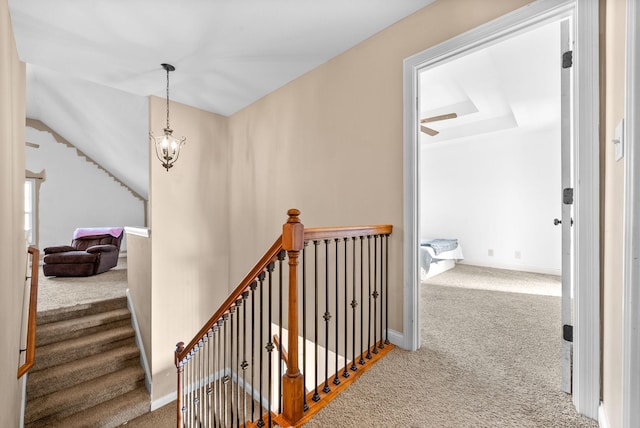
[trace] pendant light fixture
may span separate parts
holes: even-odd
[[[168,171],[178,159],[181,147],[185,144],[187,138],[178,139],[172,135],[173,131],[170,127],[169,118],[169,73],[176,70],[173,65],[164,63],[160,65],[165,69],[167,74],[166,97],[166,126],[163,131],[163,135],[156,137],[150,132],[150,140],[155,146],[156,155],[161,162],[163,167]]]

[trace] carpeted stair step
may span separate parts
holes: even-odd
[[[132,391],[88,409],[74,414],[57,422],[50,423],[48,427],[80,428],[93,427],[110,428],[120,426],[144,414],[150,412],[150,398],[147,390],[143,387],[139,387]]]
[[[131,324],[131,316],[128,309],[122,308],[90,315],[44,324],[37,329],[36,336],[36,346],[41,346],[60,341],[83,336],[113,328]]]
[[[34,371],[29,374],[27,385],[27,397],[31,400],[51,393],[61,389],[68,388],[106,374],[115,372],[128,367],[139,365],[139,351],[134,342],[94,355],[81,359],[58,365],[45,370]]]
[[[133,366],[79,384],[29,401],[25,411],[25,428],[36,427],[52,426],[55,422],[74,414],[101,404],[141,387],[144,388],[144,372],[140,366]]]
[[[100,353],[134,342],[134,337],[135,333],[131,325],[127,325],[96,333],[89,335],[62,341],[42,346],[36,347],[35,361],[32,372],[67,363],[68,362]]]
[[[37,312],[36,323],[38,327],[39,327],[45,324],[66,320],[113,310],[127,308],[127,300],[125,296],[117,298],[96,302],[81,304],[69,307],[64,307],[41,312]]]

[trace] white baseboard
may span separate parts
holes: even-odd
[[[140,361],[144,371],[145,375],[145,385],[149,393],[151,393],[151,388],[152,378],[147,359],[145,350],[141,336],[134,305],[131,296],[129,288],[126,289],[127,305],[129,310],[131,314],[132,326],[135,332],[135,341],[140,351]]]
[[[598,410],[598,423],[600,428],[609,428],[609,424],[606,415],[603,404],[601,401]]]
[[[159,399],[151,401],[151,411],[157,410],[158,409],[172,402],[177,400],[177,392],[175,391],[171,393],[159,398]]]
[[[390,329],[388,329],[388,338],[391,343],[401,348],[406,349],[407,349],[405,342],[405,339],[403,333]]]
[[[459,261],[458,264],[463,264],[484,267],[499,269],[518,271],[536,273],[559,276],[562,274],[561,269],[556,269],[536,267],[532,266],[517,265],[502,263],[489,263],[482,261],[477,261],[466,259],[463,261]]]

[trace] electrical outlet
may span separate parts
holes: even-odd
[[[492,249],[488,249],[488,256],[493,256],[494,254],[494,250]]]
[[[519,251],[515,251],[514,254],[515,259],[521,259],[521,252]]]

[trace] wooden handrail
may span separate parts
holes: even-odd
[[[385,235],[392,233],[393,225],[371,225],[367,226],[341,227],[308,228],[304,230],[304,240],[318,240],[325,239],[344,238],[362,236]]]
[[[190,342],[188,345],[176,350],[176,364],[183,360],[207,332],[221,319],[224,314],[228,312],[233,305],[251,285],[256,279],[261,272],[265,270],[269,263],[275,260],[278,254],[282,249],[282,236],[279,236],[271,247],[249,273],[245,277],[215,313]]]
[[[286,348],[282,347],[282,360],[288,367],[289,363],[289,359],[288,354]],[[280,348],[280,341],[279,337],[276,333],[273,337],[274,344],[276,348]]]
[[[21,377],[31,369],[34,364],[35,356],[35,344],[36,322],[37,304],[39,261],[39,251],[37,248],[30,246],[27,251],[32,257],[30,296],[28,315],[27,333],[25,362],[18,369],[17,374],[17,378]]]

